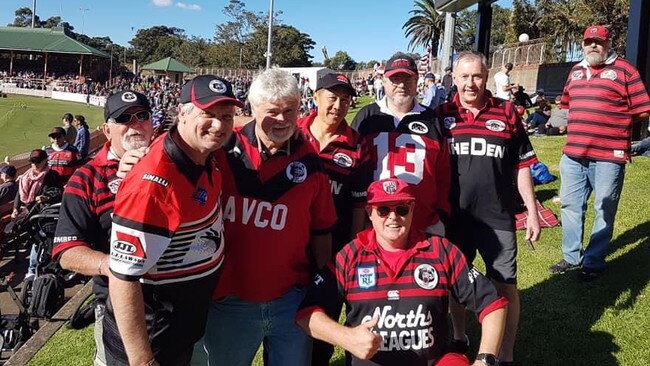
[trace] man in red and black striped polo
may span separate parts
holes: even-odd
[[[509,365],[513,360],[513,351],[519,315],[519,297],[517,287],[517,250],[514,219],[516,189],[522,197],[529,214],[526,224],[526,240],[537,240],[540,232],[532,180],[529,168],[537,159],[522,122],[512,102],[493,97],[486,89],[488,71],[483,54],[472,52],[462,52],[454,65],[454,81],[459,91],[453,101],[439,106],[435,111],[449,137],[452,171],[451,197],[452,211],[449,228],[449,239],[458,245],[471,263],[478,251],[486,264],[486,275],[493,281],[499,294],[507,298],[509,302],[508,318],[502,348],[499,357],[502,361],[501,365]],[[466,349],[465,312],[452,304],[455,346],[458,350]]]
[[[148,146],[153,135],[150,105],[145,95],[130,91],[124,91],[108,97],[105,107],[105,121],[102,130],[108,140],[93,159],[75,171],[68,183],[64,192],[54,241],[53,258],[58,259],[62,267],[86,275],[93,276],[93,291],[96,297],[95,320],[95,340],[96,346],[95,365],[106,365],[103,342],[103,321],[106,301],[108,296],[109,244],[114,200],[122,179],[117,176],[118,165],[127,150],[142,148]]]
[[[638,119],[646,119],[650,113],[650,98],[637,69],[611,49],[611,40],[605,26],[589,26],[584,33],[582,45],[585,58],[571,69],[562,95],[561,107],[568,110],[568,137],[560,163],[563,240],[563,259],[549,268],[550,273],[564,273],[570,268],[582,265],[580,276],[585,281],[592,280],[605,270],[605,256],[612,236],[615,217],[624,179],[625,163],[630,160],[630,141],[633,122]],[[594,204],[595,218],[588,246],[583,248],[584,219],[588,199],[593,191],[595,198]]]
[[[359,134],[348,125],[345,119],[353,98],[357,94],[346,75],[330,73],[319,78],[313,98],[317,106],[317,110],[298,121],[298,125],[318,154],[328,177],[338,219],[332,230],[332,250],[333,256],[364,227],[365,216],[364,207],[366,199],[366,189],[370,175],[368,160],[368,154],[363,152]],[[312,366],[328,365],[334,350],[333,346],[325,342],[315,341],[312,352]]]
[[[358,234],[356,238],[337,253],[334,261],[315,277],[306,297],[295,319],[311,336],[342,347],[346,350],[347,365],[417,366],[426,365],[447,366],[470,365],[466,355],[447,352],[448,331],[447,320],[448,301],[451,296],[477,313],[483,325],[482,338],[474,366],[494,366],[498,364],[497,356],[504,330],[507,300],[499,296],[490,281],[469,265],[461,251],[444,238],[412,229],[415,202],[414,187],[399,179],[387,179],[373,182],[368,189],[368,203],[366,210],[373,227]],[[347,314],[345,326],[337,323],[340,302],[345,302]]]

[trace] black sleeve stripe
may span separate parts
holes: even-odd
[[[157,235],[169,238],[173,236],[174,232],[171,231],[166,228],[161,227],[149,224],[142,223],[119,216],[115,215],[113,217],[113,222],[116,224],[146,233]]]

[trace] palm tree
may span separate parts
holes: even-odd
[[[425,49],[430,47],[432,56],[436,57],[439,43],[440,35],[444,25],[444,17],[439,15],[435,8],[433,0],[416,0],[414,4],[414,9],[408,12],[412,15],[402,27],[405,31],[406,38],[410,38],[408,46],[411,51],[418,47],[424,47]]]

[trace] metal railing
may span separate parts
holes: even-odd
[[[490,58],[491,62],[491,68],[499,67],[509,62],[513,64],[515,67],[520,66],[538,65],[550,62],[555,62],[555,59],[548,59],[548,53],[546,49],[546,42],[542,39],[536,39],[524,43],[520,43],[513,45],[508,45],[493,52]]]

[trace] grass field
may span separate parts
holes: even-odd
[[[62,117],[64,113],[80,114],[85,116],[91,131],[103,122],[103,108],[89,107],[84,104],[60,101],[45,98],[14,95],[10,95],[6,98],[0,98],[0,160],[7,156],[11,156],[31,150],[49,144],[48,134],[52,127],[62,126]]]
[[[534,252],[520,244],[519,259],[519,283],[522,301],[522,313],[515,354],[519,365],[575,365],[640,366],[650,364],[650,338],[647,333],[650,328],[650,268],[647,263],[650,256],[650,222],[648,212],[648,178],[650,174],[650,158],[636,158],[626,169],[626,179],[616,221],[613,241],[607,258],[608,269],[604,276],[591,283],[582,283],[577,280],[575,271],[559,276],[551,276],[547,271],[547,267],[561,258],[561,228],[544,229]],[[93,348],[92,331],[90,327],[82,331],[60,330],[29,364],[30,366],[61,365],[92,365],[90,357]],[[565,138],[561,137],[532,138],[532,142],[541,160],[547,164],[554,175],[559,176],[558,164]],[[552,183],[536,187],[537,198],[559,215],[559,206],[550,200],[558,193],[559,179]],[[476,326],[472,325],[468,330],[474,351],[480,334]],[[338,350],[332,365],[344,366],[342,353]],[[593,212],[587,211],[587,236],[593,221]],[[253,365],[262,365],[259,356]]]

